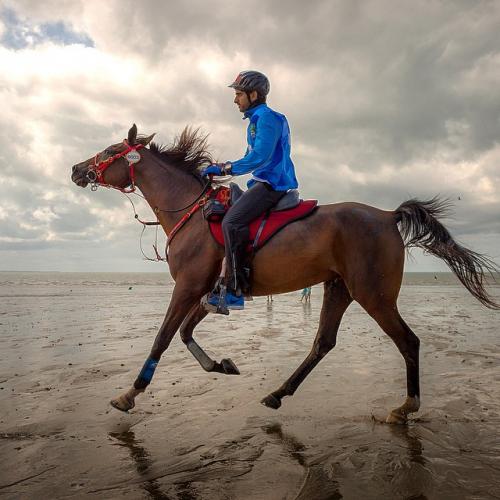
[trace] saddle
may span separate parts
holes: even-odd
[[[287,192],[279,201],[276,206],[271,209],[271,212],[275,211],[279,211],[286,210],[296,207],[301,201],[299,195],[298,189],[294,189]],[[230,204],[233,205],[244,193],[241,187],[237,184],[231,182],[229,187],[230,191]]]
[[[253,221],[249,224],[250,238],[247,244],[247,251],[252,254],[265,245],[272,237],[289,224],[312,214],[317,207],[317,200],[301,200],[298,190],[290,190],[286,195],[282,197],[276,206]],[[211,234],[217,243],[224,247],[224,238],[221,225],[224,214],[241,196],[245,192],[235,183],[231,183],[229,188],[222,186],[213,192],[213,196],[204,209],[204,214],[209,223]]]

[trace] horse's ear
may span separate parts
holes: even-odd
[[[143,146],[147,146],[155,136],[155,133],[154,133],[150,135],[149,136],[137,138],[137,142],[143,145]]]
[[[128,138],[127,140],[129,145],[132,146],[136,144],[137,134],[137,128],[136,124],[133,124],[128,133]]]

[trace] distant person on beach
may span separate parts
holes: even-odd
[[[268,295],[267,297],[267,301],[268,303],[273,302],[273,297],[272,295]]]
[[[305,303],[310,302],[312,287],[306,287],[302,290],[301,297],[301,302],[304,301]]]

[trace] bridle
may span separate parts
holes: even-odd
[[[93,161],[88,170],[86,176],[91,185],[91,190],[94,191],[100,186],[115,189],[127,194],[136,192],[134,165],[141,160],[141,156],[137,150],[144,148],[144,144],[129,145],[128,141],[124,138],[123,143],[126,147],[124,150],[104,160],[99,161],[100,152],[94,156]],[[178,209],[162,209],[158,207],[154,207],[154,211],[157,216],[159,212],[174,213],[183,211],[191,207],[191,209],[184,215],[167,235],[167,250],[173,238],[191,217],[197,211],[206,203],[213,190],[211,186],[212,176],[210,176],[199,195],[191,202],[185,206]],[[103,174],[106,169],[117,160],[124,157],[128,161],[129,167],[130,189],[118,187],[104,182]],[[155,225],[160,225],[160,221],[152,222],[147,222],[140,220],[135,210],[135,206],[129,197],[135,214],[135,218],[144,226]],[[160,258],[156,247],[157,260],[166,260]]]
[[[135,192],[135,174],[134,165],[141,160],[141,156],[138,152],[139,149],[144,148],[144,144],[137,144],[133,146],[129,145],[127,140],[124,139],[123,144],[126,146],[124,150],[104,160],[99,161],[99,157],[101,153],[97,153],[94,157],[93,161],[88,170],[86,176],[91,185],[91,190],[94,191],[100,186],[116,189],[124,193],[130,193]],[[104,182],[103,174],[106,169],[117,160],[124,157],[128,162],[129,166],[130,188],[120,188]]]

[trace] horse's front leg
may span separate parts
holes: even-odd
[[[174,289],[170,303],[164,320],[155,339],[150,355],[146,361],[133,386],[127,391],[109,402],[113,407],[122,411],[127,411],[131,409],[135,406],[135,398],[144,391],[151,381],[158,363],[163,353],[168,347],[172,339],[179,328],[183,321],[195,304],[199,302],[201,294],[193,290],[193,286],[187,286],[177,283]]]

